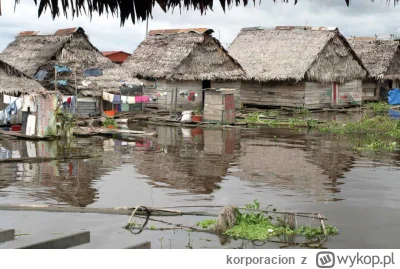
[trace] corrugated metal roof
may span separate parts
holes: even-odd
[[[78,27],[74,27],[76,28],[72,28],[60,29],[55,32],[54,35],[64,35],[71,34],[75,32],[80,28]]]
[[[185,29],[167,29],[153,30],[149,31],[149,35],[157,35],[172,34],[187,33],[191,32],[195,32],[199,34],[210,33],[214,32],[212,29],[208,28],[187,28]]]
[[[35,36],[40,32],[38,31],[22,31],[24,32],[21,32],[20,31],[19,36]]]
[[[281,26],[269,27],[265,27],[257,26],[259,27],[254,27],[242,28],[241,31],[247,31],[266,30],[288,30],[286,31],[293,30],[303,30],[322,31],[331,31],[338,30],[338,28],[336,27],[321,27],[301,26]]]
[[[101,53],[105,56],[106,56],[118,53],[123,53],[128,55],[132,55],[131,54],[123,51],[104,51]]]

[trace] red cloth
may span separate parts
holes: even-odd
[[[70,104],[71,102],[71,97],[68,97],[67,99],[67,103]]]

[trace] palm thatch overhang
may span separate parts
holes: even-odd
[[[17,96],[21,94],[41,94],[45,92],[45,89],[41,85],[41,84],[30,78],[26,75],[16,69],[0,59],[0,93],[10,95]]]
[[[342,83],[366,77],[367,71],[363,64],[344,37],[340,33],[337,28],[330,28],[322,27],[316,28],[301,26],[280,26],[272,28],[264,28],[260,27],[248,28],[243,28],[231,45],[228,50],[231,55],[240,63],[246,72],[246,80],[252,80],[260,82],[275,81],[298,81],[305,80],[323,83],[331,83],[333,82]]]
[[[68,17],[68,10],[72,18],[76,16],[77,17],[82,14],[82,10],[86,14],[92,17],[93,13],[98,13],[100,16],[104,14],[120,15],[122,25],[130,16],[133,23],[137,20],[145,20],[152,17],[152,12],[156,3],[161,7],[164,12],[172,11],[179,7],[179,10],[192,8],[195,10],[200,10],[201,14],[205,14],[208,9],[212,10],[214,2],[214,0],[123,0],[98,0],[94,1],[88,0],[63,0],[59,1],[49,0],[34,0],[34,4],[38,4],[38,10],[39,18],[48,8],[53,19],[60,15],[60,11],[66,17]],[[222,8],[225,11],[227,7],[230,8],[235,5],[238,6],[242,4],[245,6],[250,2],[255,4],[261,2],[254,0],[219,0]],[[349,6],[351,0],[343,0],[343,2]],[[393,2],[397,3],[399,0],[387,0],[387,2]],[[284,3],[289,3],[289,0],[279,0]],[[20,0],[15,0],[16,5],[20,3]],[[296,5],[298,0],[291,1]],[[0,16],[1,14],[1,0],[0,2]],[[273,2],[277,2],[277,0],[273,0]]]
[[[217,39],[211,36],[213,30],[205,28],[195,28],[191,29],[180,29],[158,30],[150,31],[148,36],[138,47],[131,56],[127,58],[122,67],[130,71],[135,76],[139,78],[165,79],[169,81],[177,80],[190,81],[206,80],[217,81],[234,81],[239,80],[244,76],[244,71],[238,62],[230,56]]]
[[[75,94],[75,85],[79,92],[86,96],[101,96],[104,91],[118,93],[122,85],[141,85],[141,82],[137,79],[132,78],[130,74],[112,62],[101,53],[97,48],[93,46],[82,28],[59,29],[54,35],[40,35],[36,32],[31,31],[21,32],[16,38],[0,55],[1,59],[27,75],[38,80],[47,90],[55,90],[55,71],[54,66],[65,67],[70,70],[62,73],[57,73],[57,81],[67,83],[60,83],[56,88],[65,94]],[[86,70],[101,70],[94,76],[87,76]],[[75,82],[75,70],[76,72],[76,85]]]
[[[396,80],[400,79],[400,46],[399,42],[390,40],[378,40],[373,37],[353,37],[347,39],[368,70],[371,78],[382,80],[388,79],[389,80]]]

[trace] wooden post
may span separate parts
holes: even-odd
[[[89,230],[84,232],[78,233],[50,240],[44,241],[39,243],[33,244],[19,248],[20,249],[64,249],[73,247],[88,243],[90,242],[90,234]]]
[[[75,77],[75,111],[74,111],[76,115],[78,111],[77,104],[78,104],[77,97],[78,97],[77,94],[77,85],[76,72],[76,68],[74,73]]]
[[[55,92],[57,96],[57,68],[54,68],[55,72],[54,78],[55,80]]]
[[[170,117],[172,120],[172,113],[173,107],[174,95],[174,91],[172,88],[171,92],[171,96],[170,109]]]
[[[177,114],[177,93],[178,89],[176,87],[175,92],[175,98],[174,113],[174,118],[176,118]]]
[[[15,231],[14,229],[11,229],[7,230],[0,230],[0,243],[3,242],[5,242],[15,240]]]

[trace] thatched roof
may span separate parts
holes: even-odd
[[[360,79],[365,77],[367,73],[362,63],[346,40],[339,32],[337,28],[288,27],[279,27],[270,29],[258,27],[242,29],[227,51],[242,65],[247,74],[246,79],[260,81],[274,81],[293,80],[298,81],[306,79],[323,83],[336,82],[340,83],[356,79]]]
[[[0,61],[0,93],[4,93],[10,95],[17,95],[20,93],[41,93],[45,91],[45,90],[39,83],[25,75],[8,64],[1,60]]]
[[[54,66],[56,65],[70,68],[77,71],[77,85],[79,89],[82,88],[95,91],[100,95],[102,91],[118,91],[122,80],[129,84],[140,85],[139,80],[131,78],[129,74],[113,63],[91,44],[87,36],[82,28],[69,28],[58,30],[54,35],[39,35],[38,32],[24,32],[17,36],[15,40],[0,54],[0,58],[22,72],[33,78],[40,69],[48,72],[45,78],[41,81],[42,85],[49,89],[54,88]],[[75,77],[70,73],[58,76],[58,79],[64,79],[68,81],[68,85],[60,88],[65,92],[69,92],[73,93],[75,88]],[[97,77],[85,77],[83,73],[85,69],[101,69],[104,75]],[[84,86],[81,81],[94,82],[89,86]]]
[[[376,40],[376,38],[370,37],[371,38],[361,37],[353,37],[348,39],[349,42],[366,67],[369,72],[370,77],[377,79],[400,79],[400,57],[399,42],[395,41],[387,40]]]
[[[212,30],[204,28],[198,28],[196,29],[177,29],[150,31],[149,36],[142,42],[131,56],[126,59],[122,66],[127,69],[135,76],[142,78],[150,77],[159,79],[176,80],[239,80],[243,75],[243,71],[240,65],[230,56],[217,39],[211,36]]]
[[[33,0],[39,4],[38,10],[39,18],[45,10],[49,9],[53,19],[60,15],[60,11],[64,16],[68,17],[68,11],[70,11],[70,15],[72,18],[76,16],[77,17],[83,13],[92,17],[93,13],[98,13],[100,16],[105,13],[120,16],[122,25],[131,16],[132,21],[134,24],[136,20],[144,20],[152,17],[152,11],[156,2],[161,7],[164,12],[172,11],[176,8],[182,9],[182,7],[186,9],[192,8],[200,10],[201,14],[205,13],[208,9],[212,10],[213,4],[213,0],[192,0],[188,1],[176,0],[127,0],[123,1],[117,0],[99,0],[95,1],[83,0],[62,0],[60,5],[59,1],[47,0]],[[245,6],[252,0],[219,0],[224,12],[227,6],[229,8],[234,5],[238,6],[242,4]],[[342,0],[348,6],[351,0]],[[387,2],[393,1],[397,4],[398,0],[387,0]],[[280,0],[285,3],[289,3],[289,0]],[[15,0],[16,4],[20,4],[20,0]],[[296,4],[298,0],[293,0],[294,4]],[[253,0],[254,4],[259,1]],[[272,0],[275,2],[278,0]]]

